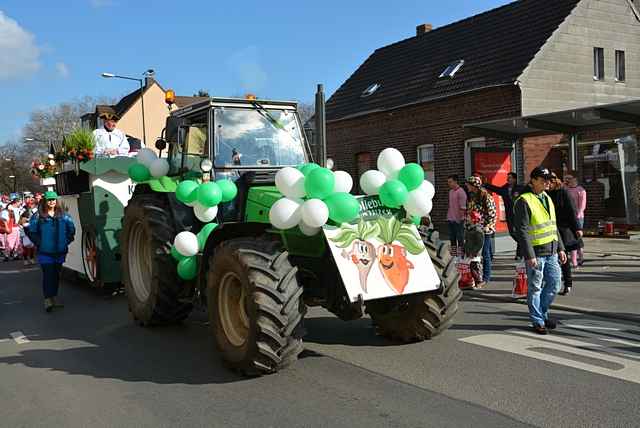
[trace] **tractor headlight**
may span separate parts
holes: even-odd
[[[211,160],[209,159],[203,159],[200,163],[200,170],[205,173],[207,173],[211,171],[213,167],[213,164]]]

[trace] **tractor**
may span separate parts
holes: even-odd
[[[173,238],[181,231],[198,232],[203,226],[190,207],[178,201],[175,194],[154,182],[138,183],[125,211],[121,236],[121,270],[130,312],[137,323],[146,326],[180,323],[188,317],[194,306],[206,307],[215,344],[222,358],[231,368],[247,375],[261,375],[276,372],[296,361],[303,348],[303,320],[308,306],[322,306],[343,320],[353,320],[368,314],[379,334],[399,344],[430,339],[450,327],[457,310],[461,293],[458,287],[458,274],[447,244],[438,241],[436,233],[416,234],[426,248],[425,259],[437,281],[428,291],[421,291],[419,276],[412,279],[418,286],[403,293],[391,289],[381,297],[366,299],[363,291],[348,291],[358,287],[358,274],[347,279],[338,263],[339,252],[332,253],[332,242],[324,232],[310,237],[296,229],[280,230],[270,224],[269,209],[282,196],[274,186],[277,170],[311,161],[313,156],[294,102],[216,97],[173,111],[168,118],[163,137],[156,142],[156,148],[166,149],[170,169],[167,176],[176,182],[186,179],[205,181],[226,178],[235,181],[238,192],[234,200],[219,207],[216,220],[219,226],[210,234],[198,256],[198,274],[193,280],[185,281],[176,274],[176,263],[170,253]],[[366,254],[370,247],[354,239],[341,251],[345,258],[339,263],[359,263],[354,251]],[[402,250],[390,242],[379,250],[382,267],[382,252],[393,263],[393,252]],[[400,218],[404,215],[398,210],[392,214]],[[368,205],[377,206],[374,196]],[[335,232],[337,224],[326,228]],[[321,157],[327,151],[320,146]]]

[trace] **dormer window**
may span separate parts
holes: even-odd
[[[455,75],[460,69],[464,64],[464,60],[458,60],[448,65],[444,70],[439,76],[439,78],[453,78]]]
[[[379,89],[381,85],[378,83],[374,83],[368,87],[362,92],[361,97],[367,97],[373,94]]]

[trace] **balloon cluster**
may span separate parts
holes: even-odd
[[[138,162],[131,165],[128,169],[128,175],[133,181],[138,183],[147,181],[152,178],[159,178],[165,176],[169,171],[170,167],[168,161],[163,158],[158,158],[157,154],[152,150],[148,148],[143,148],[138,153],[136,158]]]
[[[378,170],[369,170],[362,174],[359,181],[361,189],[368,195],[377,195],[384,206],[391,208],[398,208],[403,207],[408,214],[413,217],[425,217],[432,211],[432,199],[435,193],[433,184],[424,179],[424,172],[422,167],[414,162],[406,164],[403,155],[395,148],[386,148],[379,155],[377,161]]]
[[[214,182],[207,182],[201,183],[191,180],[184,180],[176,187],[176,199],[193,208],[196,218],[205,224],[197,235],[189,231],[178,232],[171,248],[171,254],[178,263],[177,268],[178,276],[184,280],[190,280],[196,277],[198,270],[197,254],[203,250],[209,236],[214,229],[218,227],[218,223],[209,223],[216,218],[218,210],[218,204],[222,202],[229,202],[237,196],[237,187],[233,181],[225,179]]]
[[[353,186],[353,179],[346,171],[332,171],[313,163],[307,163],[296,168],[286,167],[277,172],[275,179],[277,190],[285,196],[275,202],[271,208],[269,214],[270,223],[276,228],[286,230],[298,226],[301,232],[309,237],[318,233],[323,225],[330,219],[337,223],[350,222],[359,216],[360,206],[356,198],[349,193]]]
[[[170,252],[173,258],[178,262],[177,267],[177,272],[179,277],[184,280],[193,280],[197,275],[198,269],[197,254],[203,250],[208,238],[211,233],[219,224],[214,223],[209,223],[204,226],[197,235],[191,232],[187,231],[180,232],[175,238]]]

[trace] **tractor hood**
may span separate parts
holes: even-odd
[[[283,196],[276,188],[275,186],[258,186],[256,187],[251,187],[249,191],[248,198],[248,202],[250,202],[269,208],[278,200]]]

